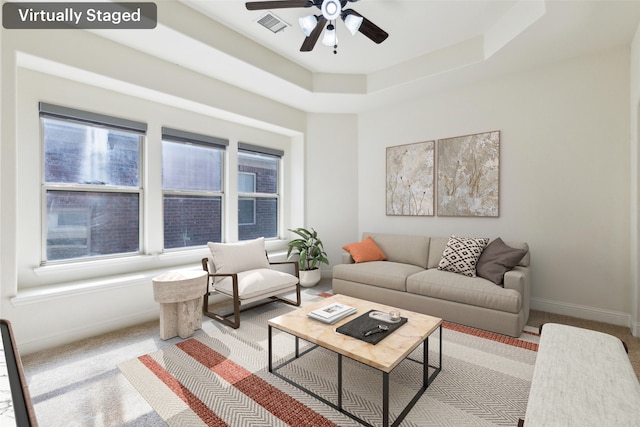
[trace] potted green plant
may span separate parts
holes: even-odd
[[[300,237],[288,242],[288,248],[287,257],[288,259],[297,254],[300,273],[300,282],[301,286],[310,287],[316,285],[320,280],[321,276],[320,263],[329,264],[326,252],[324,251],[322,241],[318,239],[317,232],[312,228],[309,230],[304,228],[288,229]]]

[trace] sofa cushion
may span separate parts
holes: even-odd
[[[360,242],[356,242],[349,244],[343,246],[343,249],[349,252],[355,263],[377,261],[383,261],[387,259],[385,254],[376,244],[370,236],[368,236]]]
[[[481,254],[488,243],[489,238],[472,238],[458,237],[452,235],[448,241],[437,269],[460,274],[470,277],[476,277],[476,268],[477,262]]]
[[[340,264],[333,267],[333,278],[360,283],[363,283],[374,286],[402,291],[406,291],[406,278],[414,274],[425,270],[414,265],[393,262],[391,261],[375,261],[371,262],[354,264]]]
[[[468,277],[436,269],[430,269],[412,275],[407,278],[407,292],[481,307],[513,313],[518,313],[523,305],[520,293],[512,289],[505,289],[483,278],[477,277]]]
[[[482,277],[496,284],[502,284],[505,272],[509,271],[517,265],[527,252],[526,250],[513,248],[507,245],[499,237],[489,243],[482,253],[478,261],[476,268],[476,272],[477,276]]]
[[[388,261],[410,264],[423,268],[427,268],[427,261],[429,254],[429,237],[419,236],[393,234],[373,233],[364,233],[363,237],[370,236],[387,257]]]

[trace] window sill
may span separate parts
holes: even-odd
[[[33,269],[36,276],[44,278],[52,277],[63,273],[67,273],[71,271],[80,273],[89,272],[94,273],[101,270],[115,268],[126,264],[131,269],[137,268],[142,269],[146,266],[150,265],[156,257],[152,255],[139,255],[135,256],[121,257],[116,258],[106,259],[86,260],[74,262],[49,264],[37,267]]]
[[[42,279],[46,284],[19,289],[17,295],[11,299],[11,303],[16,307],[49,302],[53,300],[135,286],[143,284],[150,284],[154,276],[173,270],[192,269],[201,268],[200,260],[210,254],[208,248],[193,249],[168,252],[156,255],[142,255],[109,259],[91,260],[74,263],[65,263],[41,266],[33,269],[35,275]],[[273,261],[286,260],[286,241],[282,240],[266,241],[269,258]],[[95,273],[109,271],[109,275],[101,275]]]
[[[47,303],[53,300],[75,297],[82,295],[108,291],[143,285],[150,285],[153,277],[171,270],[193,270],[201,266],[193,264],[176,267],[162,268],[127,274],[114,275],[72,282],[60,283],[19,290],[17,296],[11,298],[11,303],[16,307],[42,303]]]

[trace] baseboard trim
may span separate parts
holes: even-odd
[[[86,324],[80,327],[62,332],[38,338],[34,340],[20,343],[20,353],[24,355],[41,351],[78,341],[102,334],[114,331],[153,320],[159,318],[159,313],[157,309],[152,309],[112,319],[108,321]]]
[[[563,315],[621,326],[631,327],[631,317],[629,313],[606,310],[598,308],[539,298],[531,298],[530,304],[531,309],[550,313]]]
[[[632,335],[635,337],[640,337],[640,322],[632,322],[631,327]]]

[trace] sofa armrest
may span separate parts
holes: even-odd
[[[505,273],[503,283],[505,289],[513,289],[519,292],[522,298],[522,306],[528,320],[530,305],[530,267],[516,266],[515,268]]]
[[[504,275],[503,285],[505,289],[513,289],[518,291],[519,293],[524,294],[524,287],[529,278],[529,269],[525,267],[517,266],[511,270],[507,271]]]
[[[345,252],[343,253],[342,254],[341,263],[344,264],[352,264],[355,262],[349,252]]]

